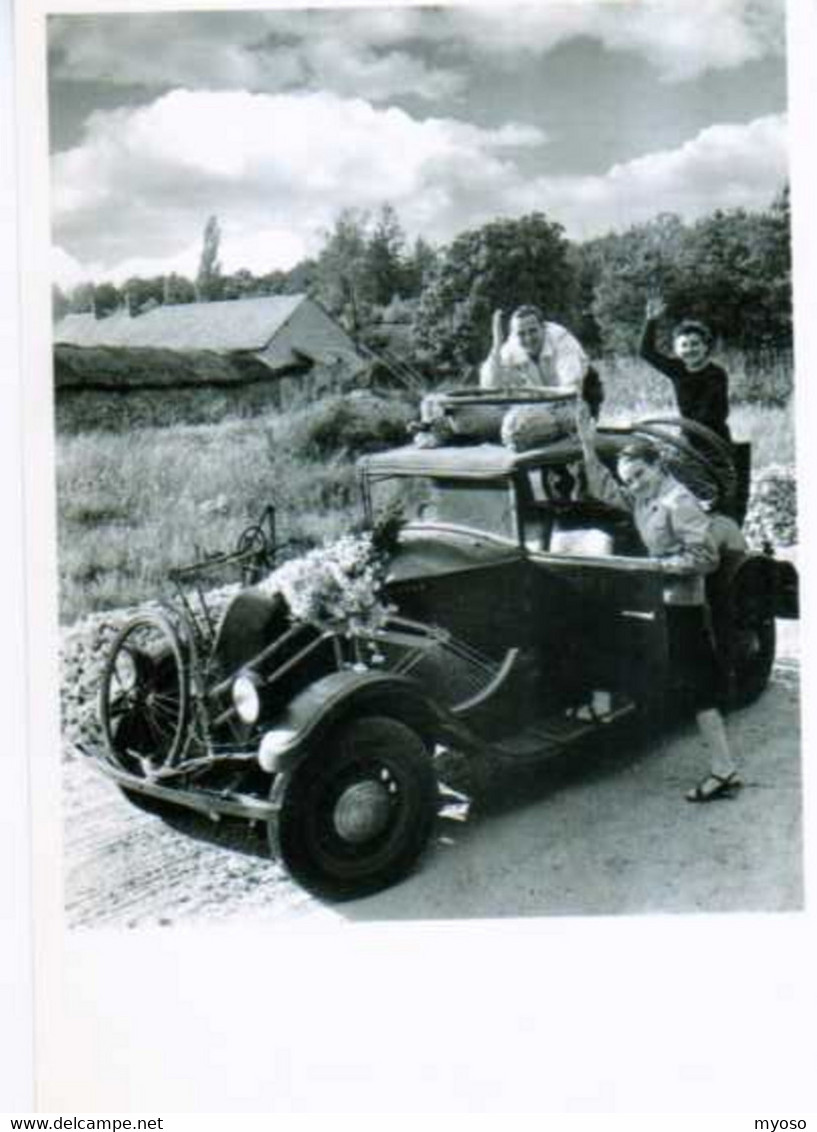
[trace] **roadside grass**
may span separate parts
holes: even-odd
[[[279,537],[313,545],[338,535],[359,517],[354,457],[371,445],[360,429],[360,417],[371,416],[377,424],[376,433],[381,448],[402,441],[410,411],[402,404],[392,408],[363,398],[350,410],[347,400],[338,398],[336,444],[330,444],[332,403],[273,417],[225,420],[218,424],[139,429],[127,433],[99,432],[57,437],[58,553],[61,621],[70,622],[89,612],[133,604],[168,594],[168,570],[231,548],[246,527],[258,521],[268,503],[276,506]]]
[[[58,547],[61,620],[67,624],[90,612],[131,605],[168,594],[168,570],[233,547],[239,534],[258,519],[269,502],[276,506],[279,537],[313,545],[340,534],[361,517],[353,459],[363,451],[402,442],[406,423],[417,409],[400,400],[330,398],[292,412],[210,424],[140,429],[122,433],[96,432],[57,437]],[[605,362],[600,366],[607,393],[603,419],[620,420],[675,411],[667,382],[638,360]],[[753,468],[794,463],[794,433],[791,409],[743,403],[734,407],[730,418],[735,438],[753,443]]]
[[[602,412],[603,419],[612,423],[628,423],[639,418],[677,414],[670,383],[639,358],[604,360],[598,366],[605,388],[605,400]],[[758,471],[771,464],[793,465],[795,461],[795,430],[793,408],[791,400],[784,406],[765,404],[758,401],[739,401],[733,397],[729,419],[731,432],[736,441],[749,441],[752,446],[752,469]],[[734,374],[742,374],[740,358],[732,356],[729,361],[730,380],[734,386]]]

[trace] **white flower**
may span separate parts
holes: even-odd
[[[760,548],[765,542],[783,546],[789,546],[797,543],[797,497],[795,472],[793,467],[772,463],[753,476],[751,498],[744,529],[745,536],[751,545]]]
[[[258,585],[263,593],[280,593],[286,601],[294,619],[326,624],[348,635],[364,634],[382,626],[389,615],[389,609],[381,599],[385,570],[375,551],[370,534],[343,536],[335,541],[284,564]]]

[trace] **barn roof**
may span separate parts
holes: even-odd
[[[228,356],[214,351],[175,351],[147,347],[133,348],[103,346],[85,347],[59,344],[54,347],[54,373],[56,389],[131,389],[213,385],[218,386],[236,386],[271,377],[268,368],[252,354],[234,353]]]
[[[93,313],[68,315],[56,324],[53,343],[86,347],[101,346],[227,352],[263,349],[302,303],[308,301],[305,293],[218,302],[162,305],[133,317],[124,308],[98,320]]]

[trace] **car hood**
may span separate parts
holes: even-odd
[[[517,561],[522,557],[523,552],[519,546],[509,540],[466,529],[433,524],[407,526],[401,533],[399,543],[390,560],[386,583],[391,584],[448,574],[470,569]]]

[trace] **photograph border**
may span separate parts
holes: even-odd
[[[20,162],[20,284],[25,583],[26,620],[28,765],[31,781],[37,1106],[44,1111],[393,1112],[611,1112],[817,1110],[810,1037],[817,999],[815,894],[815,771],[808,758],[815,736],[814,662],[813,568],[806,553],[801,557],[803,654],[801,696],[806,906],[804,913],[542,918],[493,921],[288,926],[271,931],[230,925],[170,930],[67,932],[64,921],[60,814],[55,489],[50,339],[48,147],[44,73],[46,12],[144,10],[148,4],[61,5],[34,0],[18,13],[18,131]],[[817,17],[809,0],[789,0],[789,71],[796,347],[798,371],[808,374],[817,358],[812,312],[817,252],[812,206],[817,190],[811,109],[817,102],[809,45],[817,42]],[[800,380],[795,391],[801,542],[809,548],[815,539],[814,466],[806,423],[815,420],[815,390]],[[162,4],[161,9],[215,9],[223,4]],[[311,5],[251,4],[252,9]]]

